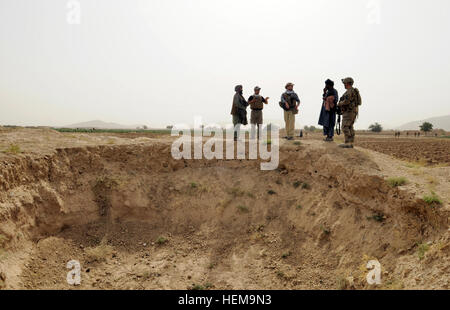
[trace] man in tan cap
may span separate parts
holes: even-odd
[[[264,98],[260,94],[261,87],[257,86],[254,89],[254,94],[249,97],[248,102],[250,104],[251,112],[251,139],[255,139],[256,129],[257,126],[257,136],[259,140],[260,134],[260,129],[263,122],[263,112],[264,104],[268,104],[269,97]]]
[[[285,139],[290,140],[294,140],[295,128],[295,115],[298,114],[298,108],[300,104],[300,100],[297,94],[293,91],[294,83],[287,83],[285,87],[286,91],[282,94],[281,99],[280,105],[284,110],[285,127],[286,131],[286,135]]]
[[[354,124],[359,112],[359,106],[363,103],[358,89],[353,87],[354,81],[351,77],[343,79],[341,79],[346,89],[346,91],[341,98],[337,106],[341,109],[343,116],[342,126],[345,137],[345,144],[341,144],[340,147],[345,148],[353,148],[354,139],[355,137]]]

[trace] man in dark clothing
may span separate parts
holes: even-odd
[[[244,126],[248,124],[247,117],[247,112],[246,110],[249,105],[243,96],[243,85],[239,85],[235,87],[235,94],[233,98],[233,102],[232,107],[231,114],[233,118],[234,132],[234,138],[235,142],[238,139],[240,131],[240,126],[244,124]]]
[[[325,138],[324,141],[329,142],[333,142],[334,133],[334,129],[336,122],[336,118],[337,104],[339,99],[337,90],[334,87],[334,82],[328,79],[325,83],[325,87],[323,97],[323,102],[320,115],[319,121],[319,125],[323,126],[323,130]]]

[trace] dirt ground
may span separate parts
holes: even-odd
[[[257,160],[174,160],[170,153],[172,138],[168,136],[142,137],[100,134],[70,134],[38,129],[0,129],[0,238],[0,288],[13,289],[450,289],[450,231],[448,226],[450,213],[450,167],[446,165],[429,166],[393,158],[391,153],[364,144],[382,145],[385,141],[375,141],[373,137],[361,138],[357,148],[352,150],[339,149],[336,144],[326,144],[311,136],[292,142],[281,142],[279,170],[261,171]],[[377,259],[382,267],[382,285],[370,287],[366,280],[368,260]],[[77,260],[81,265],[81,286],[71,286],[66,282],[67,262]],[[403,177],[408,181],[400,187],[391,187],[387,180],[393,177]],[[427,204],[422,198],[433,191],[443,202]],[[447,148],[446,140],[433,140],[429,147],[442,143],[438,150]],[[425,153],[424,143],[420,145],[420,159]],[[433,159],[445,163],[445,155]]]
[[[450,139],[426,138],[419,139],[409,138],[401,139],[359,138],[356,146],[358,146],[369,149],[395,157],[404,160],[414,162],[423,163],[427,165],[450,165]]]
[[[411,135],[408,138],[404,133],[402,138],[395,138],[391,135],[383,134],[372,134],[358,133],[355,142],[356,146],[372,150],[381,153],[406,161],[428,166],[446,166],[450,165],[450,139],[447,138],[425,137],[418,138]],[[313,133],[315,134],[309,134],[309,138],[319,140],[323,138],[320,134]],[[343,135],[336,137],[337,141],[343,141]]]

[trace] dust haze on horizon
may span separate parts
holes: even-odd
[[[389,129],[412,121],[450,114],[450,107],[446,89],[450,76],[450,21],[447,16],[450,8],[449,0],[319,0],[313,1],[275,0],[80,0],[76,1],[54,0],[0,0],[0,124],[61,126],[95,119],[124,124],[144,124],[154,127],[193,122],[195,116],[201,116],[205,123],[229,123],[232,98],[235,84],[243,84],[245,97],[251,96],[254,85],[262,87],[262,95],[272,97],[264,113],[265,122],[284,119],[278,101],[286,82],[293,82],[303,104],[296,126],[317,125],[324,82],[327,78],[334,80],[340,95],[344,92],[340,79],[351,75],[364,98],[356,128],[363,129],[378,121]],[[77,2],[81,8],[77,24]]]

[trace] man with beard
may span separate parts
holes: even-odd
[[[233,100],[232,108],[231,112],[234,128],[234,140],[237,141],[240,133],[240,129],[241,125],[248,125],[247,116],[247,112],[246,110],[249,105],[243,96],[243,86],[238,84],[235,88],[235,94]]]
[[[323,126],[323,130],[325,138],[324,141],[329,142],[333,142],[334,132],[334,128],[336,124],[336,117],[337,105],[339,98],[338,93],[334,87],[334,82],[329,79],[325,82],[325,87],[323,97],[323,102],[320,115],[319,121],[319,125]]]

